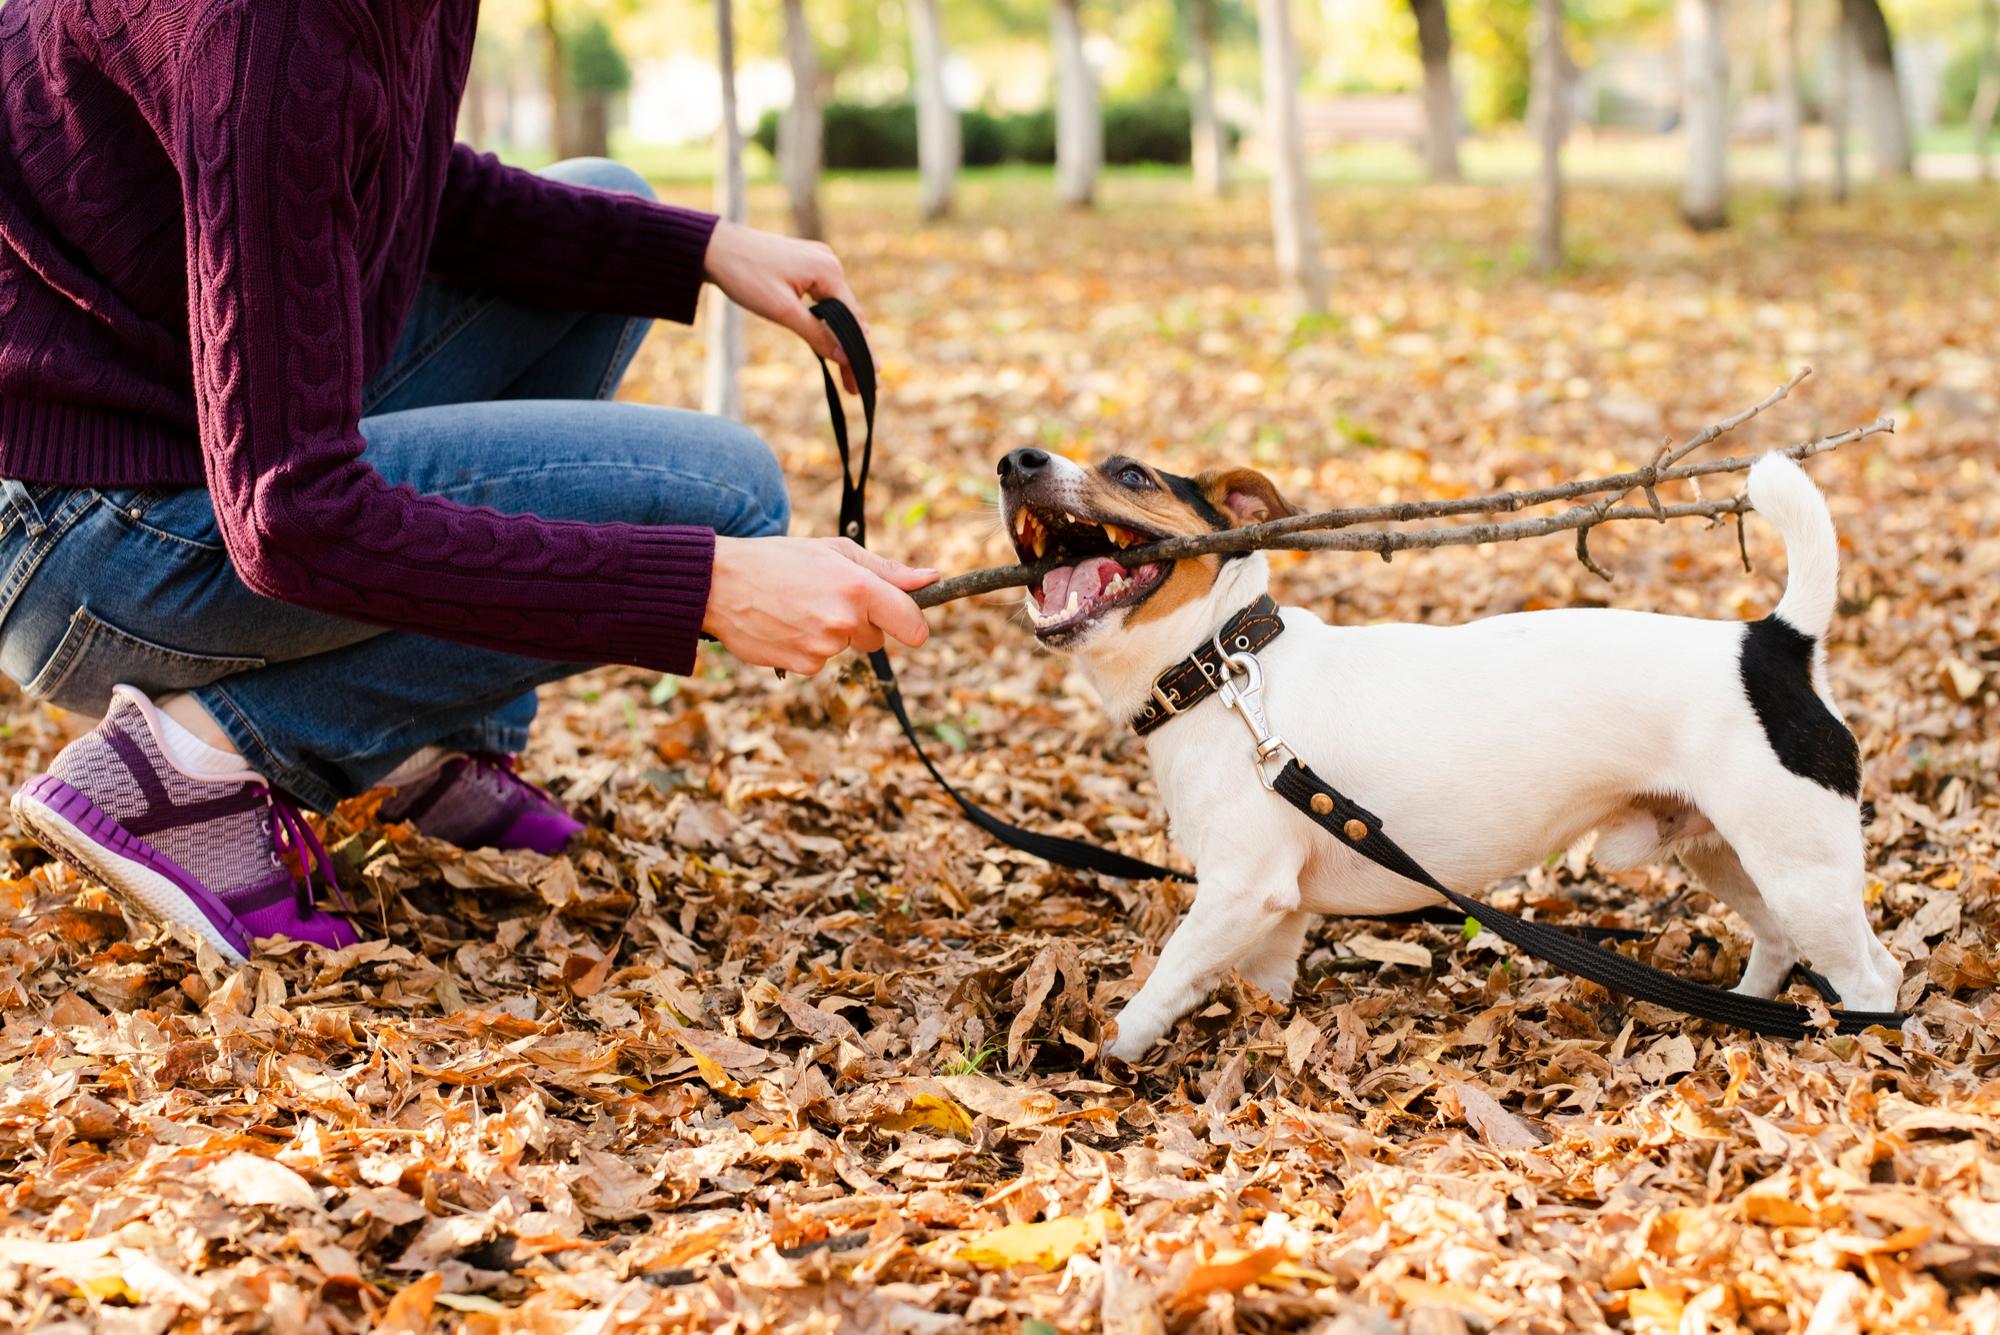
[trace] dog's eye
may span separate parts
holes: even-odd
[[[1119,469],[1115,476],[1120,484],[1132,489],[1146,489],[1152,486],[1151,476],[1142,468],[1135,464],[1128,464]]]

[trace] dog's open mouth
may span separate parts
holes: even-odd
[[[1140,601],[1160,585],[1168,571],[1167,563],[1150,563],[1127,569],[1109,554],[1116,550],[1157,540],[1159,535],[1123,525],[1021,504],[1009,518],[1010,535],[1022,562],[1036,562],[1052,556],[1061,563],[1030,589],[1029,615],[1037,636],[1045,642],[1056,642],[1077,632],[1108,611]]]

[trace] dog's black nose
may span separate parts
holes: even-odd
[[[999,462],[997,470],[999,477],[1006,478],[1017,476],[1022,480],[1026,480],[1046,470],[1052,459],[1046,451],[1035,448],[1021,448],[1007,453]]]

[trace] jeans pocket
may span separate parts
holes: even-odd
[[[128,531],[161,541],[180,554],[213,555],[226,551],[209,493],[201,488],[165,488],[150,487],[99,491],[102,501]]]
[[[87,606],[78,608],[47,662],[22,689],[28,696],[85,714],[102,714],[114,686],[125,683],[153,695],[201,687],[236,673],[264,667],[267,661],[260,657],[205,654],[178,649],[138,637],[94,615]]]

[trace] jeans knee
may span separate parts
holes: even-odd
[[[789,495],[785,477],[775,453],[755,434],[744,428],[745,443],[739,453],[742,480],[753,501],[756,513],[747,517],[749,528],[743,536],[780,536],[788,531],[791,514]]]
[[[609,158],[599,157],[578,157],[557,162],[542,170],[539,175],[568,184],[584,186],[609,192],[635,195],[651,200],[657,198],[657,194],[647,179],[633,168]]]

